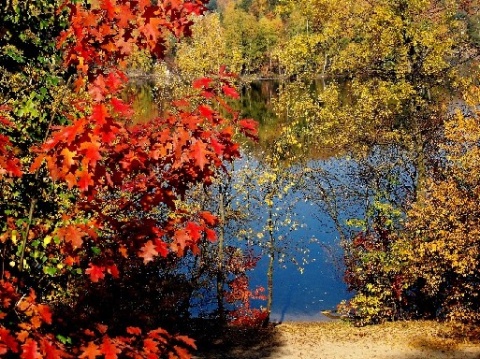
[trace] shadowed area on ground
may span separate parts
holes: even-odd
[[[274,352],[282,346],[281,338],[279,334],[272,325],[263,328],[247,328],[239,327],[221,326],[215,323],[206,321],[201,321],[191,326],[189,336],[195,338],[198,349],[194,354],[194,358],[217,359],[249,359],[275,357]]]

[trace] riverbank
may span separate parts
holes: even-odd
[[[470,338],[472,333],[450,325],[429,321],[399,322],[363,327],[356,327],[348,323],[340,321],[330,322],[292,322],[280,324],[270,330],[262,330],[256,334],[252,332],[228,333],[234,337],[213,340],[210,350],[201,354],[196,358],[223,359],[350,359],[457,359],[480,359],[480,341]]]

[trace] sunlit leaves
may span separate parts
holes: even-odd
[[[443,315],[455,320],[479,322],[480,318],[479,309],[474,298],[478,297],[478,289],[475,284],[479,275],[478,270],[479,264],[478,259],[480,254],[478,240],[480,234],[478,177],[480,152],[478,148],[478,140],[480,136],[478,116],[466,117],[459,114],[445,124],[445,139],[441,145],[445,154],[445,162],[440,171],[426,181],[426,186],[409,212],[408,230],[406,237],[406,256],[410,262],[408,273],[414,278],[422,277],[425,281],[421,289],[430,297],[436,297]]]

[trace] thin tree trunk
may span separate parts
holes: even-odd
[[[225,212],[224,195],[222,186],[220,186],[219,205],[219,214],[221,222],[219,228],[218,248],[217,257],[217,301],[219,317],[220,322],[223,323],[225,322],[224,293],[225,277],[223,270],[224,251],[225,229]]]
[[[272,308],[273,302],[273,278],[274,272],[275,250],[275,241],[273,229],[273,219],[272,208],[270,205],[269,208],[268,229],[269,235],[269,240],[268,244],[269,254],[269,263],[267,273],[267,311],[268,315],[267,319],[269,320]]]

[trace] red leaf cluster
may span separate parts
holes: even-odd
[[[132,256],[141,257],[145,264],[172,254],[183,257],[188,250],[198,255],[201,241],[216,239],[214,228],[219,220],[209,212],[188,211],[178,205],[192,186],[199,184],[209,185],[220,169],[240,155],[234,134],[239,130],[254,138],[256,131],[254,123],[248,120],[240,120],[223,97],[238,98],[238,93],[230,82],[233,76],[222,69],[216,80],[205,78],[194,82],[193,87],[199,90],[198,96],[178,102],[175,112],[140,124],[133,124],[133,107],[120,96],[129,79],[123,71],[123,59],[136,48],[148,49],[154,56],[163,57],[165,35],[169,33],[179,36],[189,34],[192,23],[190,15],[202,13],[205,0],[182,0],[158,1],[154,4],[149,0],[101,0],[92,3],[90,8],[77,1],[66,1],[64,5],[70,12],[70,26],[59,37],[57,47],[65,49],[65,67],[74,66],[78,74],[74,89],[81,94],[71,103],[72,113],[65,113],[68,124],[51,128],[50,137],[34,150],[37,155],[29,170],[35,173],[44,165],[53,180],[64,184],[77,195],[67,214],[51,229],[41,231],[44,239],[46,232],[55,239],[45,252],[56,250],[55,255],[68,267],[79,266],[92,282],[100,282],[107,276],[120,277],[121,262]],[[99,325],[94,329],[79,332],[77,327],[65,334],[75,340],[67,349],[52,331],[56,321],[49,306],[38,302],[33,290],[24,295],[20,293],[18,280],[5,273],[0,282],[0,355],[14,354],[24,358],[155,358],[187,358],[195,342],[184,336],[173,336],[161,328],[144,333],[140,328],[128,327],[124,336],[110,335],[107,327]],[[2,134],[0,138],[0,176],[22,176],[22,171],[10,138]],[[12,126],[6,117],[0,117],[0,126]],[[219,104],[221,111],[214,111],[209,103]]]

